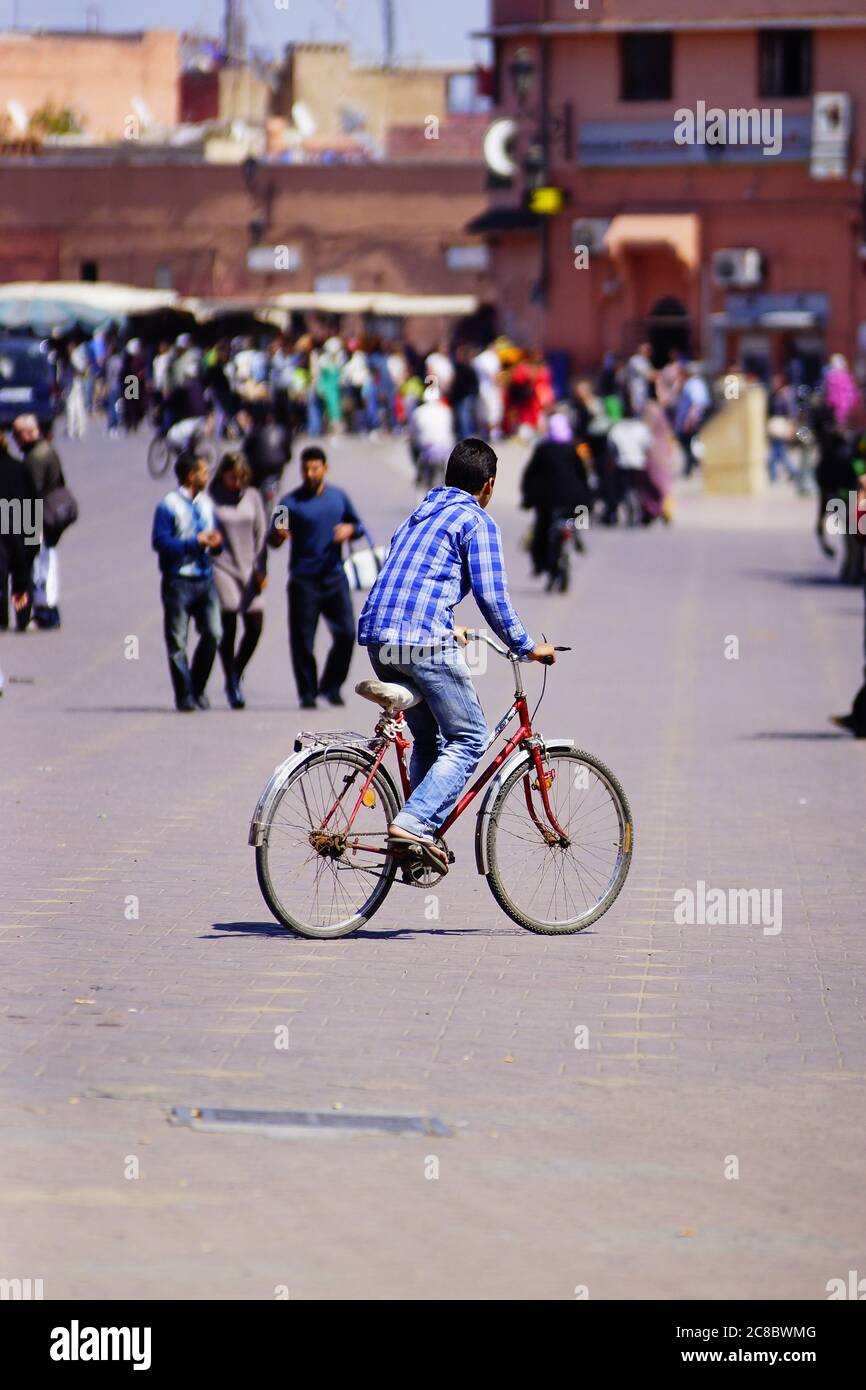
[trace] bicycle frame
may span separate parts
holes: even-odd
[[[542,836],[548,842],[570,843],[568,837],[557,822],[548,797],[549,786],[540,751],[541,741],[533,732],[518,659],[486,638],[487,644],[508,657],[514,669],[515,693],[512,705],[493,730],[488,740],[487,749],[515,716],[519,719],[519,727],[479,776],[463,794],[439,830],[438,835],[443,837],[505,762],[521,746],[529,753],[536,772],[535,787],[539,790],[545,815],[552,829],[548,829],[536,814],[528,770],[524,780],[524,792],[528,813]],[[350,831],[356,816],[391,743],[395,743],[404,802],[412,790],[405,756],[412,743],[405,735],[406,722],[402,711],[391,715],[383,714],[375,729],[381,743],[348,821],[345,834]],[[339,796],[320,828],[324,829],[340,802]],[[388,854],[389,850],[366,846],[367,851]],[[355,842],[347,841],[350,848]]]

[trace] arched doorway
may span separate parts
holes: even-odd
[[[678,351],[685,357],[690,357],[692,352],[690,315],[684,304],[674,296],[665,296],[655,302],[646,320],[646,336],[652,347],[652,358],[655,366],[660,367],[667,363],[672,350]]]

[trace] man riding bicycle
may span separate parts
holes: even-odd
[[[405,715],[413,737],[410,797],[388,828],[388,846],[399,851],[415,845],[425,862],[447,872],[447,857],[434,839],[487,747],[488,730],[461,648],[466,642],[466,629],[454,625],[453,608],[471,591],[487,623],[512,652],[527,660],[555,662],[554,646],[534,643],[510,602],[499,528],[486,513],[493,492],[497,466],[496,453],[482,440],[469,438],[456,445],[448,460],[444,487],[433,488],[393,537],[387,558],[359,617],[358,643],[367,647],[377,677],[409,686],[420,699]]]

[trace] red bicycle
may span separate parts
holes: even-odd
[[[429,890],[448,872],[413,856],[411,849],[396,851],[387,846],[387,828],[411,791],[406,754],[411,745],[403,712],[419,699],[408,686],[365,679],[355,689],[383,709],[372,738],[353,732],[301,733],[295,741],[295,752],[275,771],[258,802],[251,822],[249,843],[255,847],[258,882],[268,906],[282,924],[309,938],[330,939],[350,934],[372,918],[400,874],[402,883]],[[519,727],[460,799],[440,830],[437,841],[453,863],[443,836],[486,787],[476,817],[475,862],[500,906],[520,927],[543,934],[570,934],[586,929],[608,910],[625,884],[633,849],[633,824],[627,798],[615,775],[600,761],[563,738],[545,739],[533,731],[519,659],[484,634],[471,634],[511,661],[515,680],[514,702],[490,735],[488,749],[515,717]],[[396,749],[399,784],[383,762],[391,745]]]

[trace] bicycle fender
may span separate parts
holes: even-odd
[[[264,826],[267,822],[272,807],[277,795],[282,789],[292,774],[320,750],[313,746],[296,751],[275,768],[258,801],[251,820],[248,839],[248,844],[254,847],[261,846]]]
[[[253,847],[259,847],[263,840],[264,827],[267,823],[275,800],[293,774],[308,762],[322,753],[329,745],[315,743],[297,747],[296,751],[275,768],[273,774],[259,798],[251,820],[247,843]],[[403,798],[388,770],[381,763],[377,773],[389,784],[394,796],[395,805],[402,806]]]
[[[528,769],[531,764],[529,752],[519,748],[505,761],[491,780],[485,793],[476,818],[475,851],[477,872],[486,877],[489,871],[486,847],[488,830],[491,812],[497,796],[505,782],[520,764],[526,763]],[[560,752],[572,750],[576,747],[574,739],[562,738],[552,738],[543,740],[542,756],[547,752]]]

